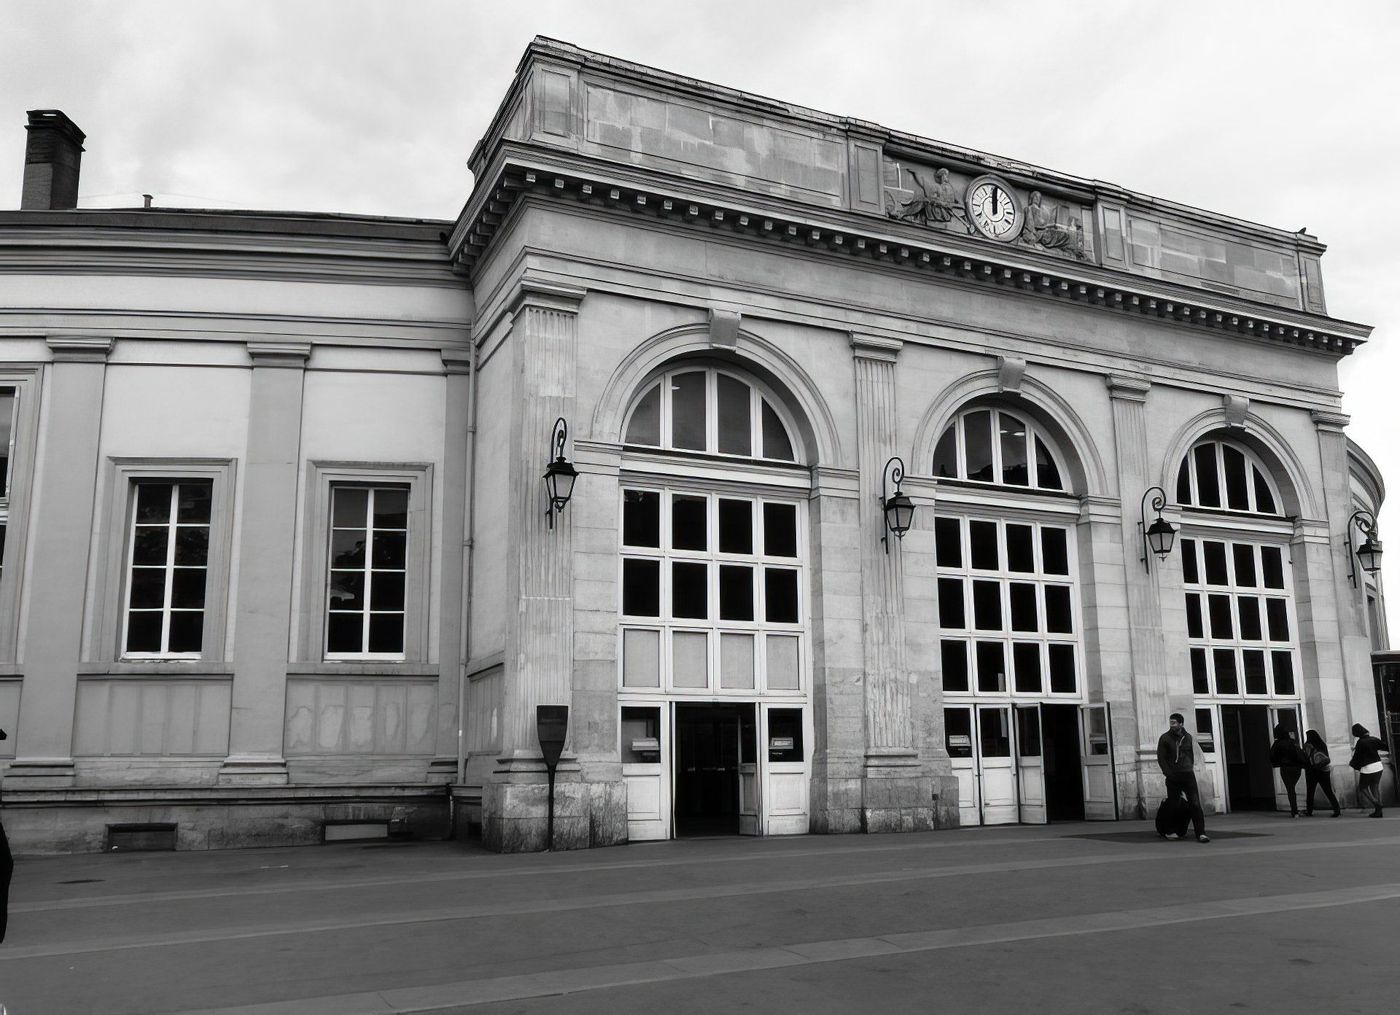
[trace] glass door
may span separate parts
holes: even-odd
[[[982,823],[987,825],[1019,822],[1019,813],[1015,761],[1012,753],[1011,710],[1009,706],[995,705],[977,705],[976,709],[982,809]]]
[[[1084,807],[1086,820],[1117,820],[1117,797],[1109,717],[1108,703],[1081,705],[1081,754],[1084,784]]]
[[[1303,733],[1299,708],[1294,704],[1270,707],[1270,736],[1276,727],[1283,726],[1295,745],[1301,747],[1303,740]],[[1275,800],[1276,810],[1287,811],[1291,808],[1280,770],[1273,769],[1275,788]],[[1305,780],[1300,777],[1294,793],[1305,792]]]
[[[1045,824],[1048,819],[1046,802],[1044,754],[1042,744],[1042,720],[1040,704],[1014,706],[1019,819],[1022,823]]]
[[[737,706],[739,733],[737,744],[739,835],[761,835],[761,801],[757,743],[756,705],[750,703]]]

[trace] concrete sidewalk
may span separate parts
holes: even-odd
[[[1212,843],[1162,842],[1144,822],[989,828],[911,835],[691,840],[570,853],[502,856],[451,843],[378,843],[247,851],[22,858],[17,862],[8,941],[0,947],[0,999],[13,1015],[197,1012],[304,1015],[410,1012],[553,1012],[682,1011],[1213,1012],[1230,1010],[1392,1012],[1400,1006],[1388,993],[1400,920],[1400,820],[1365,821],[1353,810],[1341,819],[1261,815],[1210,819]]]

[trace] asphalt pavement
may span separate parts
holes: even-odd
[[[1400,1011],[1393,986],[1400,955],[1400,817],[1366,821],[1355,809],[1340,819],[1263,814],[1210,818],[1211,843],[1159,840],[1145,822],[996,827],[921,834],[697,839],[564,853],[501,856],[465,844],[380,842],[280,849],[18,858],[8,938],[0,948],[0,998],[11,1015],[194,1013],[207,1015],[380,1015],[384,1013],[851,1012],[1136,1013],[1229,1012],[1388,1013]]]

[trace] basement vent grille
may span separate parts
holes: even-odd
[[[164,851],[175,851],[177,824],[173,823],[154,823],[136,824],[108,824],[105,851],[111,852]]]

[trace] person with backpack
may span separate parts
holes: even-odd
[[[1289,802],[1291,818],[1299,817],[1296,787],[1303,770],[1307,767],[1307,758],[1291,731],[1283,724],[1279,724],[1274,727],[1274,740],[1271,746],[1269,757],[1271,765],[1279,770]]]
[[[1193,739],[1184,727],[1184,718],[1181,713],[1172,713],[1169,718],[1169,730],[1160,737],[1157,748],[1157,758],[1159,766],[1165,778],[1169,805],[1184,795],[1191,809],[1191,818],[1197,841],[1207,844],[1210,840],[1205,832],[1204,817],[1194,770],[1195,747]]]
[[[1341,809],[1331,783],[1331,761],[1325,743],[1316,730],[1309,728],[1306,732],[1303,748],[1308,760],[1308,764],[1304,771],[1306,783],[1306,815],[1312,816],[1313,812],[1315,791],[1320,786],[1333,809],[1331,817],[1341,817]]]
[[[1379,789],[1383,766],[1380,757],[1380,751],[1384,749],[1383,743],[1377,738],[1370,735],[1368,730],[1358,722],[1352,726],[1352,733],[1357,738],[1349,765],[1359,773],[1358,796],[1365,807],[1368,799],[1373,808],[1369,816],[1375,818],[1383,817]]]

